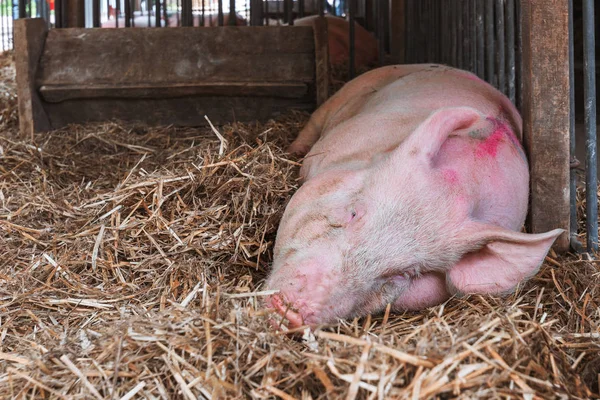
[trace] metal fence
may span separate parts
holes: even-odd
[[[400,20],[391,18],[390,7],[393,0],[84,0],[85,27],[150,27],[294,24],[295,19],[313,15],[337,15],[359,23],[378,37],[380,60],[389,52],[392,45],[390,31],[397,24],[402,24],[404,35],[402,63],[436,62],[471,71],[503,92],[522,111],[523,103],[521,0],[403,0],[403,12]],[[596,251],[598,247],[598,223],[596,133],[596,32],[594,0],[569,0],[571,116],[570,136],[571,152],[571,231],[576,234],[579,228],[576,203],[577,185],[585,181],[587,197],[586,227],[587,233],[587,249]],[[67,25],[67,0],[0,0],[0,17],[1,51],[12,48],[12,21],[18,18],[41,17],[47,20],[50,27],[60,28]],[[355,77],[355,25],[349,23],[349,78]],[[585,141],[584,163],[586,174],[583,178],[577,171],[576,149],[581,140]],[[581,245],[573,238],[571,244],[574,249],[582,249]]]

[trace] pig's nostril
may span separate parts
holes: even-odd
[[[298,327],[303,325],[303,319],[300,313],[296,310],[294,308],[292,303],[286,300],[284,296],[280,294],[276,294],[268,297],[267,300],[267,307],[275,309],[278,314],[283,317],[282,321],[279,323],[279,327],[287,321],[286,326],[290,328]]]

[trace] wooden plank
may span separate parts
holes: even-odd
[[[525,147],[529,157],[531,176],[531,187],[529,223],[530,230],[535,233],[561,228],[567,231],[555,241],[554,248],[558,251],[566,251],[569,247],[569,203],[570,199],[569,182],[569,117],[570,113],[569,94],[568,15],[568,0],[529,0],[521,3],[523,75],[523,110]]]
[[[318,17],[313,20],[312,28],[314,33],[315,53],[316,87],[316,103],[317,107],[324,103],[329,98],[330,76],[329,47],[328,49],[328,24],[325,17]]]
[[[173,98],[188,96],[246,96],[259,97],[302,98],[306,96],[309,90],[308,85],[304,83],[277,83],[227,82],[208,82],[210,83],[160,85],[152,84],[134,84],[116,85],[112,84],[96,85],[45,85],[40,87],[39,91],[44,101],[54,103],[67,100],[82,99],[107,98],[132,99]]]
[[[268,26],[255,27],[182,27],[165,30],[160,28],[128,29],[72,29],[50,30],[42,58],[38,84],[57,84],[110,83],[114,84],[171,82],[186,83],[209,81],[254,81],[280,82],[293,81],[314,81],[314,42],[312,28],[303,26],[281,27]]]
[[[390,31],[389,35],[390,51],[390,55],[394,63],[401,64],[405,63],[405,40],[406,32],[405,9],[405,0],[390,0]]]
[[[19,116],[19,126],[21,135],[27,135],[33,137],[33,133],[39,131],[45,131],[49,129],[50,125],[42,104],[35,87],[35,76],[37,72],[38,62],[43,49],[47,33],[47,25],[44,19],[37,18],[35,19],[19,19],[14,22],[15,54],[15,62],[17,89]]]
[[[296,109],[310,112],[314,110],[314,92],[303,99],[286,99],[271,97],[237,97],[193,96],[174,99],[139,99],[135,100],[117,99],[69,100],[58,103],[47,103],[46,108],[53,127],[59,128],[71,123],[76,124],[117,120],[150,126],[163,125],[188,126],[204,126],[206,122],[204,115],[208,116],[213,123],[217,124],[235,121],[265,121],[292,109]]]

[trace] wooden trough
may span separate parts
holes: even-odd
[[[15,56],[21,133],[26,135],[59,128],[69,124],[118,120],[149,125],[199,126],[206,123],[205,114],[214,123],[257,120],[263,121],[289,109],[312,111],[327,98],[328,81],[327,36],[325,21],[317,21],[314,26],[204,27],[118,29],[67,28],[47,30],[44,19],[23,19],[15,21]]]

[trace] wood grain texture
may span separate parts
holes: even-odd
[[[15,62],[19,118],[19,127],[21,135],[32,137],[34,132],[48,130],[50,125],[47,117],[35,86],[35,76],[37,71],[39,59],[43,48],[47,33],[47,24],[42,18],[35,19],[19,19],[14,21],[15,55]]]
[[[569,206],[570,197],[569,184],[569,117],[570,111],[569,96],[568,19],[568,0],[531,0],[522,3],[522,8],[523,100],[524,142],[529,157],[531,176],[530,214],[528,220],[531,231],[535,233],[561,228],[567,231],[556,240],[554,249],[561,252],[569,249],[569,223],[570,219]]]
[[[313,25],[312,25],[314,34],[315,52],[316,87],[316,103],[317,107],[321,105],[329,98],[330,76],[329,48],[328,31],[328,25],[326,17],[313,19]]]
[[[200,126],[206,124],[205,114],[215,123],[258,120],[263,121],[290,109],[314,111],[317,95],[316,79],[324,72],[316,67],[315,35],[312,27],[295,26],[229,27],[201,27],[118,29],[54,29],[49,32],[41,55],[34,85],[40,94],[52,128],[59,128],[68,124],[116,120],[151,125]]]

